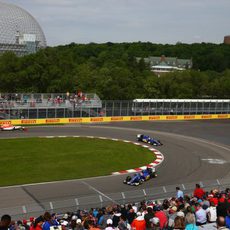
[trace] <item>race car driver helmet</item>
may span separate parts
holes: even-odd
[[[140,138],[141,136],[141,134],[137,134],[137,138]]]

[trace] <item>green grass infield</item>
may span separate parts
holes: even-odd
[[[154,161],[155,155],[147,149],[133,144],[120,141],[105,140],[94,138],[95,139],[79,137],[81,138],[68,137],[66,138],[30,138],[8,139],[0,139],[0,161],[1,165],[0,170],[0,186],[45,182],[61,180],[74,179],[108,175],[113,172],[142,166]]]

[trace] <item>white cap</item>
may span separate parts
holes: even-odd
[[[107,225],[110,225],[108,224],[112,225],[113,223],[112,219],[107,219]]]
[[[184,217],[185,216],[184,212],[180,211],[178,213],[177,211],[177,216],[180,217]]]
[[[137,212],[137,216],[141,216],[142,215],[141,212]]]
[[[82,223],[81,222],[81,219],[77,219],[76,222],[78,224]]]
[[[63,219],[68,219],[68,214],[67,213],[63,215]]]
[[[73,220],[77,220],[77,216],[75,215],[73,215],[71,219]]]

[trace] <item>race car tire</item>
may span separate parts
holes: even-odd
[[[131,176],[127,176],[125,180],[124,179],[124,183],[128,184],[126,183],[130,182],[131,178]]]

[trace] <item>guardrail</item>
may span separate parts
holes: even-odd
[[[50,124],[71,124],[92,123],[112,122],[133,121],[149,121],[170,120],[183,120],[214,119],[228,119],[230,118],[230,114],[208,114],[204,115],[169,115],[141,116],[126,116],[104,117],[91,117],[83,118],[79,117],[67,118],[57,118],[35,119],[24,119],[4,120],[0,120],[0,125],[6,124],[19,125],[38,125],[45,124],[43,125]]]
[[[184,194],[192,194],[195,187],[196,181],[191,183],[185,183],[173,185],[169,185],[142,189],[141,186],[132,190],[128,191],[124,191],[119,193],[112,193],[103,195],[99,194],[95,195],[78,197],[73,197],[69,199],[61,200],[52,200],[44,202],[34,203],[30,203],[15,207],[1,208],[0,214],[9,213],[14,219],[21,218],[28,218],[31,216],[37,216],[42,214],[46,211],[54,212],[58,213],[73,212],[82,209],[98,208],[103,207],[110,204],[116,204],[139,203],[140,201],[147,200],[161,201],[166,198],[175,197],[176,193],[175,187],[178,186],[184,191]],[[199,183],[207,192],[215,188],[222,190],[230,186],[230,178],[223,178],[214,180],[200,181]]]

